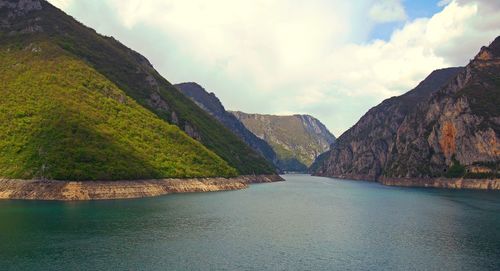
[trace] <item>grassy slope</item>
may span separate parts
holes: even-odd
[[[188,99],[151,67],[146,64],[147,60],[138,54],[112,38],[99,35],[93,30],[84,26],[47,3],[43,3],[44,7],[41,11],[34,12],[28,16],[43,18],[37,22],[43,29],[43,33],[29,34],[35,38],[49,39],[57,43],[63,49],[88,63],[96,70],[118,86],[129,96],[164,120],[172,123],[172,112],[175,112],[178,118],[178,126],[183,127],[187,122],[196,129],[201,136],[201,141],[204,145],[226,161],[231,166],[237,169],[240,174],[250,174],[275,173],[274,167],[262,157],[254,151],[230,131]],[[152,92],[157,92],[162,99],[170,109],[166,110],[152,107],[149,101]],[[146,84],[148,76],[154,77],[158,84],[157,91]],[[33,37],[21,35],[15,39],[32,39]],[[16,27],[23,30],[23,20]]]
[[[185,134],[177,127],[166,123],[155,115],[138,104],[115,85],[84,62],[73,57],[56,46],[47,42],[28,44],[1,44],[0,49],[0,131],[0,176],[11,178],[39,178],[80,180],[212,176],[232,176],[237,174],[236,170],[215,154]]]

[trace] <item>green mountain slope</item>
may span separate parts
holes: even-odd
[[[6,44],[4,39],[0,47],[0,152],[0,177],[9,178],[39,178],[71,180],[121,179],[210,176],[231,176],[237,174],[236,170],[215,154],[184,133],[176,126],[168,124],[138,104],[115,85],[84,62],[73,57],[51,43],[41,42]]]
[[[200,142],[223,159],[231,166],[237,169],[239,174],[249,174],[274,173],[274,167],[227,129],[181,93],[158,73],[152,66],[147,59],[136,52],[128,48],[113,38],[101,36],[93,30],[83,25],[45,1],[37,0],[26,0],[33,5],[28,5],[6,8],[0,8],[0,16],[7,18],[0,27],[2,40],[27,44],[34,40],[41,40],[55,44],[77,58],[82,60],[120,88],[130,97],[165,121],[175,125]]]

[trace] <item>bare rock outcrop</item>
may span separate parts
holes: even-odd
[[[329,152],[325,154],[313,173],[317,175],[370,180],[394,180],[400,178],[401,182],[415,183],[412,178],[425,179],[468,179],[467,183],[480,179],[495,180],[498,176],[500,157],[499,135],[500,131],[500,36],[489,47],[483,47],[476,57],[464,68],[454,68],[435,71],[424,80],[413,90],[401,96],[388,99],[370,110],[350,129],[340,137]],[[431,186],[432,181],[426,184]]]

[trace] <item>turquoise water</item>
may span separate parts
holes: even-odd
[[[301,175],[285,175],[287,182],[255,185],[246,190],[211,193],[181,194],[148,199],[87,202],[0,201],[0,270],[417,270],[500,270],[500,192],[435,190],[387,187],[372,183],[339,180]]]

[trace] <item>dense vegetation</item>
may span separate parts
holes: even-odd
[[[465,166],[461,165],[459,161],[457,160],[455,156],[453,156],[452,159],[452,164],[445,174],[445,177],[450,178],[457,178],[465,176],[466,170]]]
[[[42,10],[36,11],[17,19],[12,25],[11,30],[20,32],[35,21],[42,31],[28,34],[19,34],[8,39],[33,40],[49,40],[76,57],[85,61],[97,71],[116,85],[139,104],[153,112],[160,118],[185,130],[186,125],[192,127],[200,136],[199,140],[209,149],[225,160],[229,165],[237,169],[240,174],[246,174],[275,173],[274,167],[249,147],[230,131],[188,99],[158,73],[154,69],[146,58],[125,46],[113,38],[99,35],[92,29],[86,27],[61,11],[44,1]]]
[[[129,97],[143,107],[151,111],[164,121],[177,126],[184,131],[190,130],[196,133],[196,137],[203,145],[223,159],[240,174],[250,174],[275,173],[274,167],[213,118],[198,107],[191,101],[183,95],[157,72],[146,58],[125,46],[113,38],[100,35],[92,29],[85,26],[45,1],[41,1],[42,9],[25,12],[14,12],[18,15],[14,17],[8,9],[0,9],[0,16],[7,18],[0,28],[0,44],[10,43],[27,44],[40,41],[54,44],[76,58],[83,61],[123,91]]]
[[[188,136],[176,126],[168,124],[130,98],[117,86],[84,62],[72,56],[57,46],[49,42],[27,42],[19,40],[15,43],[8,43],[3,42],[0,46],[0,149],[0,176],[10,178],[37,178],[83,180],[108,179],[132,179],[174,177],[234,176],[238,172],[225,161],[198,142]]]

